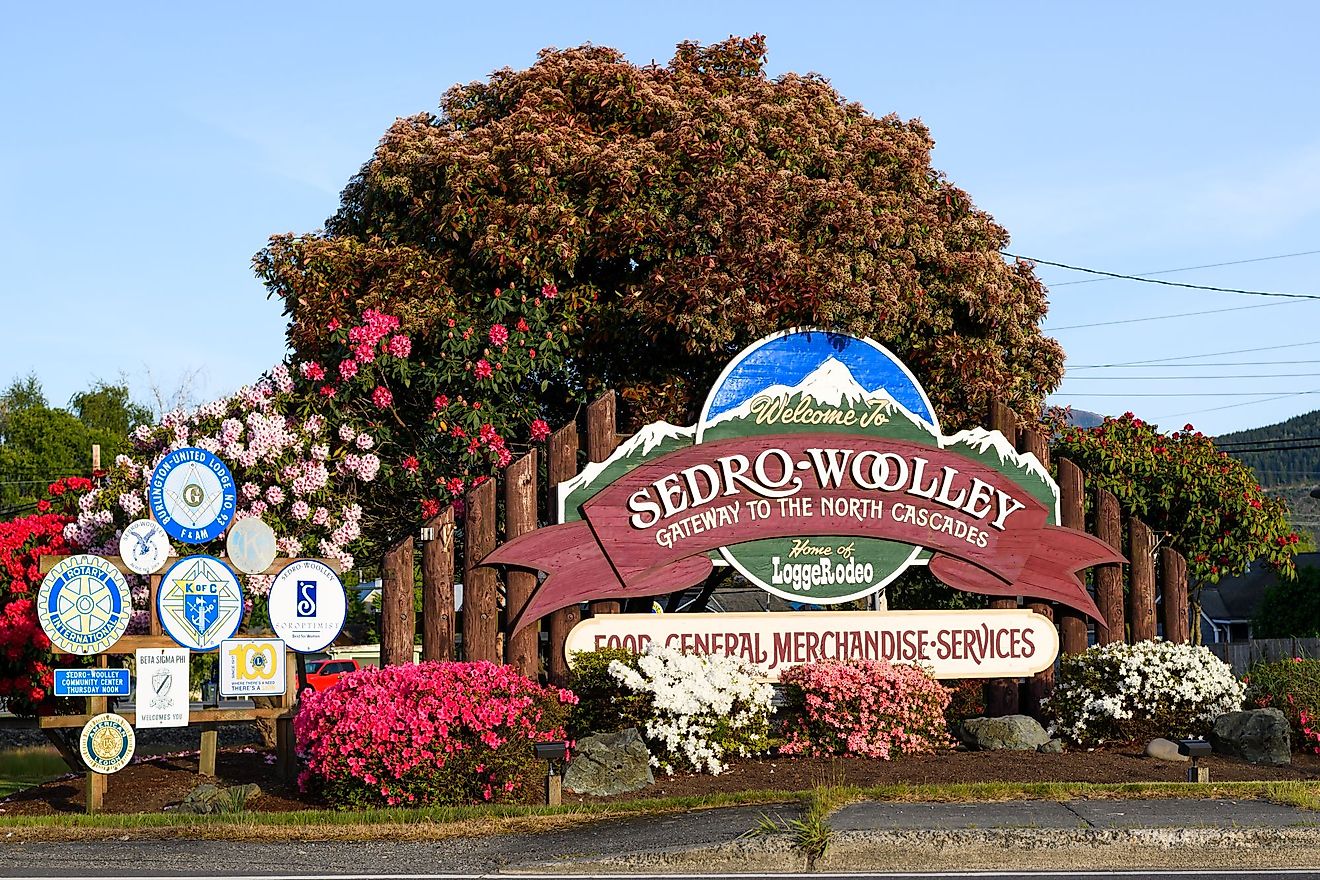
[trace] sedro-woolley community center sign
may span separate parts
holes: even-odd
[[[513,622],[513,632],[558,609],[592,599],[648,597],[694,586],[708,578],[714,565],[728,565],[765,591],[797,603],[832,606],[877,593],[909,567],[921,564],[953,588],[975,593],[1056,601],[1099,620],[1101,615],[1075,572],[1091,565],[1123,561],[1110,546],[1089,534],[1059,526],[1058,487],[1041,463],[997,432],[976,428],[945,436],[919,382],[893,354],[872,340],[816,329],[795,329],[765,338],[740,353],[720,375],[695,426],[648,424],[602,461],[559,486],[559,523],[517,537],[487,556],[483,562],[539,569],[547,575]],[[605,647],[639,648],[652,641],[686,650],[734,655],[759,666],[772,677],[788,666],[823,659],[869,658],[923,664],[943,678],[1025,676],[1051,666],[1058,652],[1058,636],[1050,620],[1030,610],[826,612],[603,615],[582,622],[568,635],[566,653]]]

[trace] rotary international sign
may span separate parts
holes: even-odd
[[[593,599],[645,597],[701,584],[716,564],[730,565],[750,582],[782,598],[815,605],[839,604],[879,591],[910,566],[923,565],[946,584],[969,592],[1057,601],[1099,619],[1099,611],[1075,572],[1093,564],[1123,561],[1110,547],[1089,534],[1058,526],[1058,486],[1034,455],[1018,452],[1002,433],[976,428],[945,436],[917,379],[890,352],[871,340],[817,330],[794,330],[763,339],[737,356],[717,380],[694,427],[651,424],[560,488],[560,524],[522,535],[497,549],[482,562],[540,569],[548,575],[514,621],[515,630],[559,608]],[[675,628],[692,615],[668,615]]]

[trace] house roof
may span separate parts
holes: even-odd
[[[1244,575],[1224,578],[1217,584],[1204,587],[1201,591],[1202,613],[1212,621],[1244,621],[1253,619],[1267,589],[1278,581],[1278,573],[1259,561],[1252,564]],[[1320,552],[1296,554],[1295,562],[1298,567],[1320,567]]]

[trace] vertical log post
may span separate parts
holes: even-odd
[[[292,717],[275,718],[276,764],[277,776],[286,783],[292,783],[296,778],[298,771],[292,722]],[[303,656],[290,650],[286,652],[286,691],[279,699],[279,706],[286,711],[281,715],[289,715],[298,698],[299,690],[304,681],[304,676],[299,675],[300,667],[305,674],[305,663],[299,663]]]
[[[479,565],[480,561],[496,548],[496,507],[497,493],[495,481],[487,480],[479,486],[466,492],[465,535],[465,570],[463,604],[462,608],[464,659],[468,661],[486,660],[501,663],[498,597],[498,576],[495,568]]]
[[[1080,468],[1067,459],[1059,459],[1057,471],[1060,496],[1061,525],[1067,528],[1085,530],[1084,476]],[[1076,610],[1060,606],[1059,617],[1062,654],[1076,654],[1085,651],[1088,646],[1088,639],[1086,618]]]
[[[1028,680],[1022,697],[1023,703],[1022,709],[1024,713],[1036,718],[1041,718],[1041,703],[1053,690],[1055,678],[1053,666],[1041,671]],[[1017,450],[1033,454],[1048,472],[1050,466],[1050,454],[1048,438],[1043,431],[1021,427],[1018,432]],[[1031,601],[1028,606],[1033,612],[1041,615],[1050,621],[1054,620],[1053,607],[1047,602]]]
[[[587,453],[589,461],[594,462],[605,461],[618,445],[617,430],[617,396],[612,390],[602,395],[590,404],[587,409]],[[621,603],[616,600],[600,600],[589,603],[591,614],[620,613]]]
[[[412,663],[416,628],[416,619],[414,603],[413,536],[407,535],[385,551],[382,563],[381,626],[380,666]]]
[[[1160,552],[1160,577],[1163,613],[1164,640],[1176,643],[1186,643],[1190,640],[1187,571],[1186,559],[1181,554],[1169,547],[1161,547]]]
[[[201,731],[198,775],[210,777],[216,777],[216,759],[218,744],[218,725],[213,722],[200,724]]]
[[[108,785],[108,776],[88,769],[85,776],[84,794],[85,798],[85,811],[89,814],[98,813],[104,808],[104,798]],[[93,716],[108,712],[108,698],[103,696],[85,698],[85,706],[88,714]],[[107,662],[106,654],[97,655],[96,662],[98,668],[107,668]]]
[[[506,468],[504,479],[505,515],[505,540],[510,541],[537,528],[537,486],[538,458],[534,449]],[[535,679],[539,673],[539,624],[533,623],[524,626],[518,633],[507,633],[505,660],[525,675]],[[506,601],[507,617],[511,620],[526,604],[537,586],[537,576],[533,571],[511,568],[506,573]]]
[[[1105,619],[1105,626],[1097,629],[1097,641],[1102,644],[1126,641],[1126,622],[1122,567],[1119,563],[1096,565],[1094,571],[1097,604]],[[1097,488],[1095,514],[1095,534],[1118,552],[1122,553],[1122,528],[1119,504],[1116,497],[1107,490]]]
[[[986,684],[986,694],[987,714],[993,717],[1017,714],[1019,710],[1019,688],[1017,682],[1011,679],[991,679]],[[1013,411],[1000,401],[994,400],[990,407],[990,428],[1000,432],[1013,443],[1017,438],[1017,419]],[[989,606],[993,609],[1013,609],[1018,607],[1018,599],[1009,597],[999,597],[990,599]]]
[[[570,422],[550,436],[547,446],[548,456],[547,469],[548,479],[550,520],[558,521],[558,485],[576,475],[578,471],[577,458],[580,442],[576,424]],[[567,634],[580,620],[579,607],[575,604],[569,607],[555,611],[549,617],[549,630],[547,668],[550,682],[559,686],[566,686],[569,674],[564,649]]]
[[[1131,636],[1134,643],[1155,638],[1156,634],[1155,590],[1155,578],[1153,554],[1153,536],[1151,530],[1139,519],[1132,517],[1129,521],[1130,573],[1130,616]]]
[[[453,508],[448,507],[425,524],[433,537],[422,545],[423,606],[422,617],[422,660],[446,661],[455,659],[455,539],[455,520]]]

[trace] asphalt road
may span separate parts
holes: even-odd
[[[1320,880],[1320,872],[1308,869],[1201,871],[1181,870],[1134,870],[1099,872],[1055,871],[1021,872],[973,871],[960,872],[806,873],[640,874],[570,874],[576,880],[726,880],[829,880],[833,878],[853,880],[935,880],[942,878],[990,878],[994,880],[1043,880],[1047,878],[1067,878],[1075,880],[1228,880],[1247,878],[1254,880]],[[339,877],[351,877],[366,880],[507,880],[542,880],[554,874],[487,873],[483,874],[411,873],[367,873],[358,871],[347,873],[206,873],[198,876],[247,880],[332,880]],[[55,876],[72,876],[80,880],[178,880],[179,874],[139,874],[130,872],[99,876],[92,874],[61,875],[48,873],[12,876],[43,880]]]

